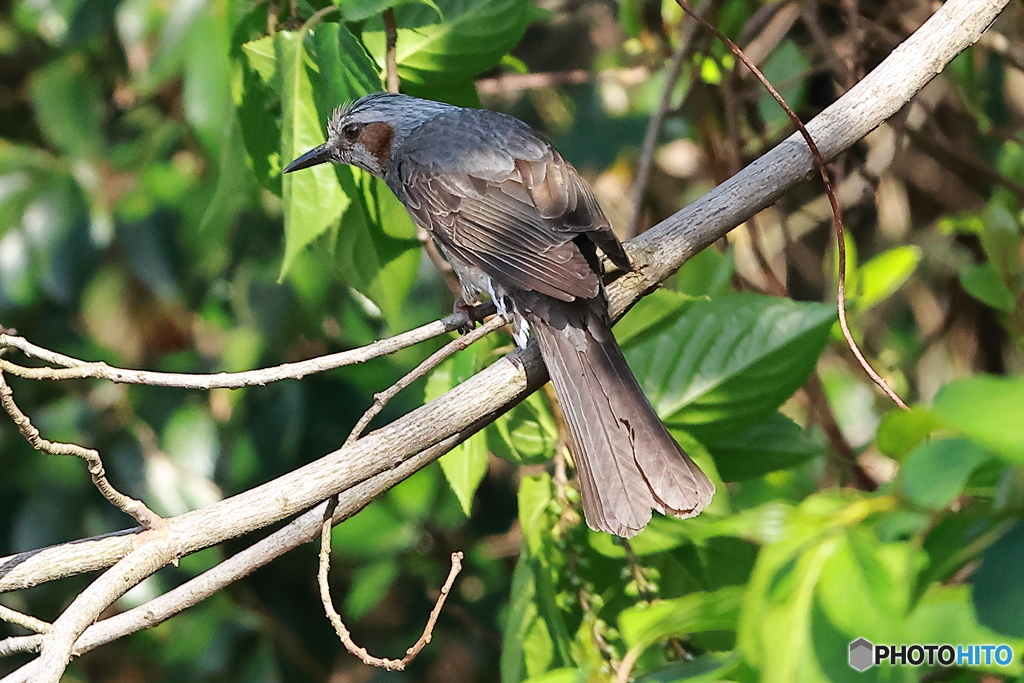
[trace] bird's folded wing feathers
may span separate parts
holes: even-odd
[[[516,161],[509,172],[495,179],[493,172],[487,174],[438,172],[431,169],[403,166],[402,186],[407,205],[419,223],[431,231],[451,255],[481,269],[504,286],[542,293],[566,301],[597,296],[600,285],[599,277],[574,240],[584,234],[605,250],[622,253],[596,201],[574,169],[550,154],[545,160],[534,162]]]

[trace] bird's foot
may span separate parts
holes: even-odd
[[[465,322],[456,328],[460,334],[467,334],[473,330],[478,324],[484,322],[485,318],[495,312],[493,304],[489,303],[484,303],[470,304],[460,297],[455,299],[453,307],[453,315],[462,316]]]

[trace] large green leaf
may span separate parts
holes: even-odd
[[[283,180],[283,194],[285,249],[280,275],[286,274],[297,253],[320,235],[336,225],[351,202],[350,198],[343,190],[331,165],[320,165],[286,176]],[[283,162],[289,161],[325,142],[324,125],[315,105],[310,70],[315,70],[315,64],[306,53],[301,32],[281,31],[274,38],[275,55],[281,83],[282,117],[281,154]]]
[[[333,0],[334,4],[338,5],[346,22],[361,21],[381,13],[385,10],[404,4],[412,2],[420,2],[432,7],[436,7],[431,0]]]
[[[232,90],[248,160],[258,182],[278,196],[282,195],[281,176],[282,167],[280,144],[280,99],[274,87],[276,68],[273,40],[270,36],[240,44],[235,62],[236,71]]]
[[[835,314],[830,306],[757,295],[737,295],[710,302],[697,302],[666,318],[658,325],[631,338],[624,348],[629,363],[658,413],[668,423],[692,430],[702,439],[707,432],[729,430],[739,421],[752,421],[769,415],[805,381],[826,342]]]
[[[531,17],[530,3],[523,0],[445,0],[436,4],[444,19],[439,18],[437,9],[421,5],[405,5],[396,11],[398,30],[396,53],[399,75],[403,81],[418,85],[449,85],[469,79],[496,65],[520,40]],[[383,31],[366,31],[362,36],[365,44],[379,64],[384,64],[386,39]]]
[[[384,183],[359,170],[339,168],[339,178],[350,178],[352,184],[343,183],[352,196],[358,197],[358,206],[346,213],[339,232],[336,247],[337,263],[346,282],[376,303],[386,321],[394,326],[399,323],[407,295],[415,280],[420,260],[420,246],[408,213]]]
[[[803,429],[782,414],[775,412],[763,420],[744,426],[733,432],[705,440],[704,444],[714,457],[717,468],[724,481],[735,481],[753,479],[769,472],[793,467],[824,452],[823,447],[812,439]]]

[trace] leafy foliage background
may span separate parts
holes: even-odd
[[[848,642],[1009,643],[1019,657],[1010,665],[931,671],[930,680],[997,680],[1024,674],[1024,579],[1020,573],[1024,492],[1024,296],[1021,17],[1013,13],[994,27],[1009,47],[984,42],[962,54],[912,105],[834,165],[850,235],[847,279],[854,330],[874,364],[914,407],[905,414],[883,400],[854,364],[836,332],[828,213],[814,182],[689,262],[668,287],[643,300],[616,329],[632,366],[661,416],[719,486],[714,504],[692,521],[658,518],[628,546],[584,528],[550,397],[541,391],[434,465],[411,477],[333,532],[335,589],[358,642],[379,654],[397,655],[415,639],[454,548],[467,551],[466,567],[429,647],[402,675],[368,671],[340,649],[315,597],[313,549],[303,547],[167,623],[74,661],[67,678],[86,681],[600,681],[627,664],[639,681],[916,680],[926,669],[880,667],[858,675],[846,665]],[[506,110],[541,128],[590,179],[617,228],[630,223],[628,194],[646,121],[659,101],[681,11],[670,1],[531,3],[526,0],[350,1],[312,21],[325,2],[19,0],[0,10],[0,321],[51,350],[117,365],[197,372],[244,370],[364,344],[445,314],[451,301],[404,210],[380,183],[348,167],[320,167],[281,179],[282,165],[324,140],[324,122],[337,104],[379,88],[385,42],[381,11],[395,8],[402,89],[415,95]],[[170,516],[249,488],[338,447],[371,399],[440,345],[440,340],[359,366],[270,387],[203,393],[85,381],[53,385],[12,379],[17,399],[45,436],[99,448],[116,485]],[[855,22],[845,5],[724,0],[710,5],[712,20],[735,40],[769,40],[763,69],[802,116],[811,117],[883,57],[932,10],[926,2],[860,3]],[[662,136],[640,223],[650,225],[733,172],[789,129],[787,120],[716,42],[700,37],[676,87],[678,103]],[[81,462],[33,453],[10,423],[0,423],[0,553],[9,554],[125,527],[127,521],[99,499]],[[439,394],[510,348],[504,337],[477,344],[392,401],[382,421]],[[124,596],[118,607],[131,607],[206,569],[245,544],[245,538],[183,559]],[[52,620],[85,583],[82,577],[3,596],[4,604]],[[581,83],[515,87],[516,73],[563,73],[573,68],[604,74]]]

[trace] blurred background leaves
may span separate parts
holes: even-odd
[[[397,656],[415,640],[456,548],[466,551],[465,567],[429,646],[407,672],[388,674],[363,668],[338,645],[315,596],[313,549],[302,547],[164,624],[74,660],[69,681],[609,681],[625,666],[637,681],[1003,680],[1024,674],[1024,580],[1019,570],[1024,498],[1024,258],[1021,223],[1024,194],[1024,23],[1011,11],[900,113],[832,165],[848,231],[847,285],[852,329],[873,364],[913,408],[906,414],[884,400],[852,361],[837,332],[833,307],[836,268],[827,203],[812,181],[686,264],[665,288],[642,300],[615,330],[660,415],[720,489],[708,511],[690,521],[658,518],[628,545],[584,528],[558,409],[543,390],[334,530],[332,582],[357,641],[381,656]],[[436,0],[346,0],[330,11],[325,0],[253,3],[242,0],[15,0],[0,11],[0,323],[51,349],[87,360],[170,371],[233,372],[360,346],[448,313],[452,301],[403,209],[381,183],[352,168],[323,166],[282,179],[282,166],[324,139],[324,124],[335,106],[381,87],[385,9],[395,9],[401,87],[411,94],[510,112],[543,130],[590,181],[616,228],[656,223],[740,168],[789,131],[791,124],[722,46],[698,33],[676,84],[666,83],[682,11],[670,0]],[[248,489],[335,449],[374,397],[441,344],[436,340],[366,364],[266,387],[204,393],[83,381],[54,384],[11,379],[17,400],[45,436],[99,448],[116,485],[172,515]],[[856,82],[934,11],[929,2],[708,2],[709,19],[746,48],[802,117],[810,118]],[[33,453],[11,423],[0,423],[0,553],[7,554],[124,528],[128,521],[101,502],[80,462]],[[1017,656],[1012,666],[934,670],[882,667],[857,675],[846,664],[847,644],[858,636],[879,642],[1010,643]],[[377,423],[408,411],[500,357],[512,344],[500,335],[456,356],[390,403]],[[124,610],[184,582],[252,541],[239,538],[165,568],[116,603]],[[3,596],[4,604],[52,620],[87,583],[80,577]],[[640,202],[631,201],[644,129],[666,86],[675,93]],[[26,659],[0,660],[3,673]]]

